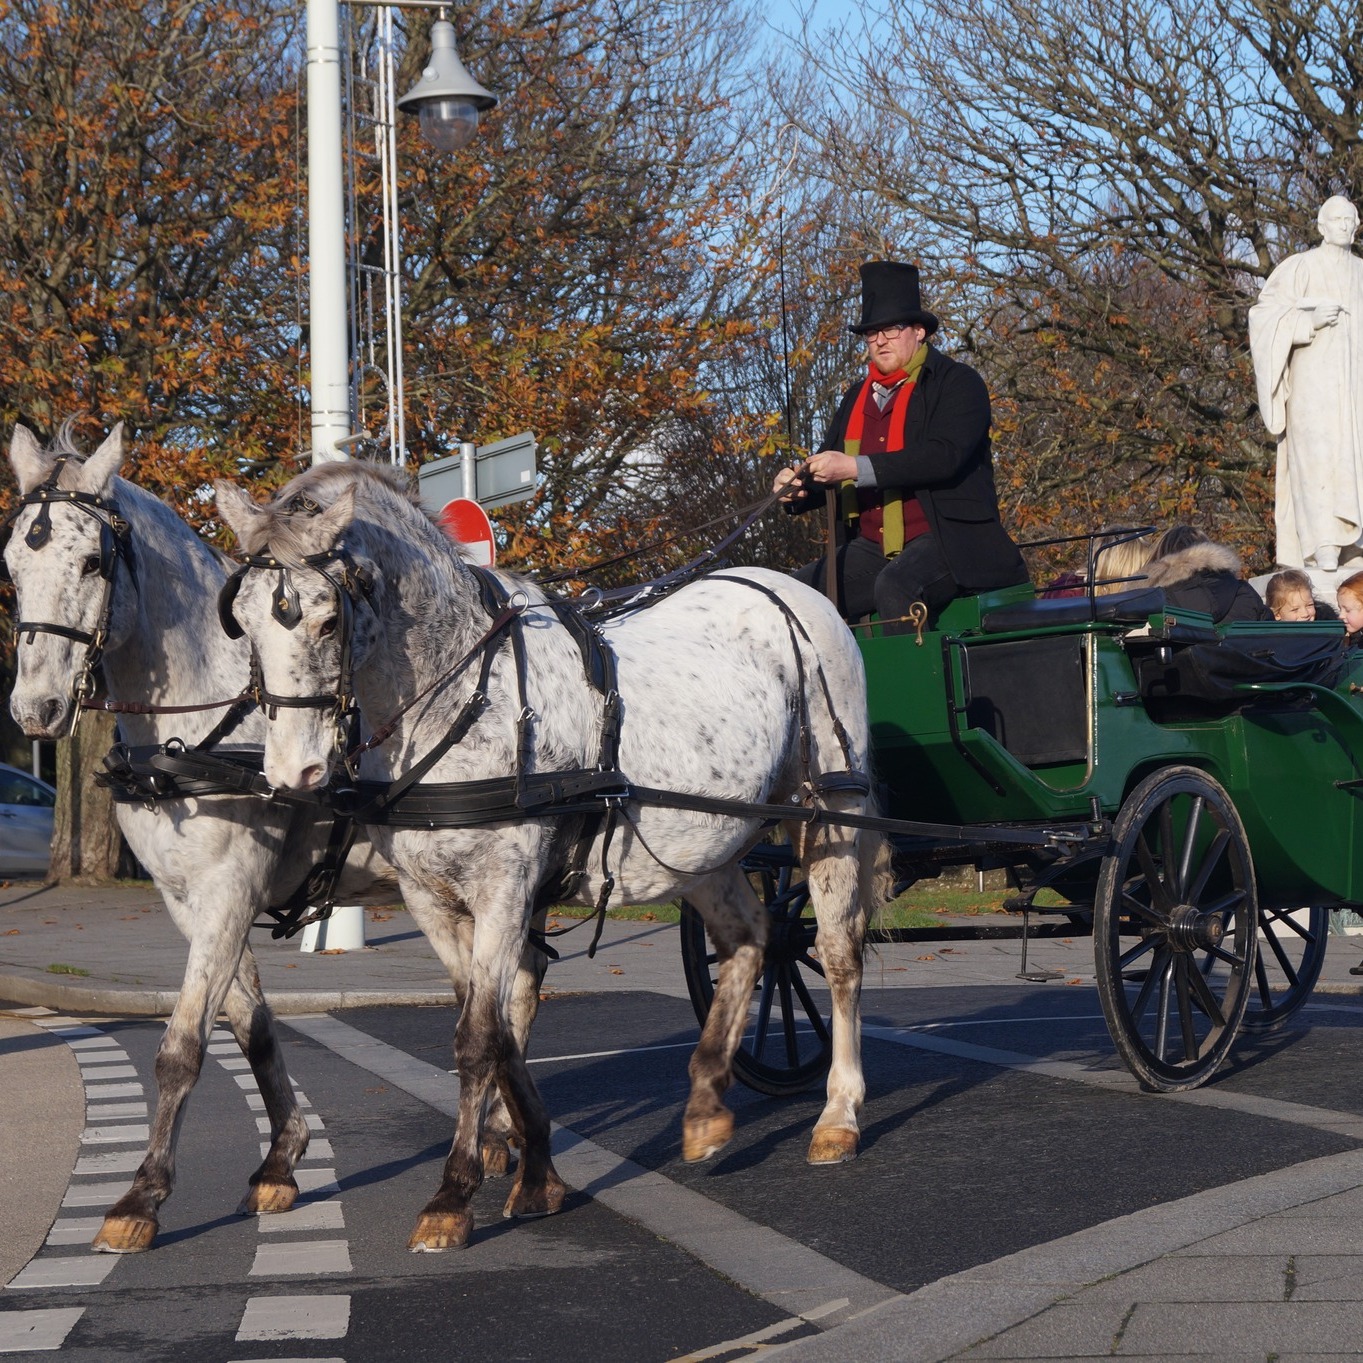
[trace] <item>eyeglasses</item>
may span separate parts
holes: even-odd
[[[897,338],[910,328],[905,325],[891,325],[870,329],[862,334],[867,341],[879,336],[892,340]]]

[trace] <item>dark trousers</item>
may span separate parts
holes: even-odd
[[[896,557],[886,560],[880,547],[870,540],[858,537],[838,548],[838,608],[846,620],[854,621],[874,611],[885,621],[907,616],[911,603],[922,600],[933,620],[945,605],[964,593],[946,564],[934,535],[930,533],[912,539]],[[797,570],[796,578],[823,591],[826,561],[822,558]],[[898,633],[913,628],[906,623],[886,626],[886,633]]]

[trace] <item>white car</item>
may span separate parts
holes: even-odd
[[[0,876],[45,874],[49,866],[56,792],[54,787],[28,773],[7,764],[0,763]]]

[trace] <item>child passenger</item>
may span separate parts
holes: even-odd
[[[1337,586],[1337,596],[1340,616],[1344,623],[1350,643],[1358,643],[1363,629],[1363,572],[1355,572]]]
[[[1275,574],[1268,582],[1265,592],[1265,600],[1277,621],[1310,621],[1316,619],[1316,603],[1313,596],[1311,581],[1305,572],[1295,569],[1288,569]]]
[[[1292,621],[1335,620],[1340,618],[1334,608],[1314,598],[1312,581],[1303,570],[1287,569],[1274,575],[1266,585],[1265,599],[1277,621]]]

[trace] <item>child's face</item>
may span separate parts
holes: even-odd
[[[1353,633],[1363,629],[1363,600],[1351,592],[1340,591],[1337,598],[1341,617],[1348,632]]]
[[[1315,602],[1310,592],[1302,588],[1298,588],[1272,609],[1275,619],[1282,621],[1313,621],[1316,616]]]

